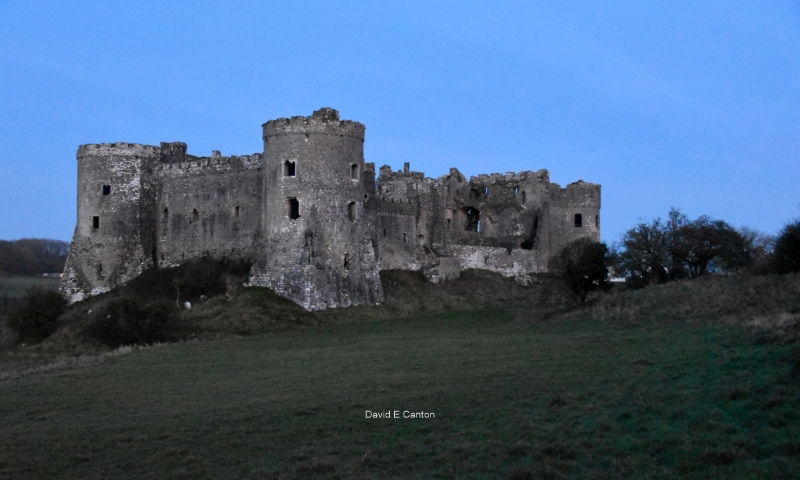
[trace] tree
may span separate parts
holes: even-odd
[[[572,292],[574,292],[583,303],[590,292],[600,289],[606,290],[611,286],[608,282],[609,252],[606,245],[592,240],[588,238],[582,237],[566,245],[551,261],[550,270],[558,276]]]
[[[637,287],[683,278],[693,278],[713,272],[738,270],[746,267],[752,263],[755,247],[751,241],[724,221],[704,216],[691,220],[677,209],[672,208],[666,221],[657,218],[648,223],[642,222],[624,234],[621,242],[620,265],[627,277],[630,285]]]
[[[786,225],[781,231],[776,239],[773,256],[773,268],[778,273],[800,272],[800,219]]]

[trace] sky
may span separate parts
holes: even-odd
[[[307,114],[324,105],[339,109],[341,117],[366,124],[365,161],[400,169],[404,162],[434,178],[455,167],[468,176],[482,173],[548,169],[551,180],[563,186],[580,179],[602,185],[601,237],[611,244],[639,221],[665,216],[675,206],[693,218],[702,214],[772,234],[800,215],[800,1],[638,1],[577,2],[499,1],[308,2],[216,1],[0,1],[0,239],[39,237],[70,240],[76,222],[76,147],[84,143],[184,141],[194,156],[220,149],[225,156],[262,151],[260,124],[272,118]]]

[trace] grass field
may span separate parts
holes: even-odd
[[[638,325],[604,323],[574,314],[567,320],[534,320],[493,310],[312,326],[257,336],[149,348],[84,367],[35,374],[0,381],[0,478],[601,478],[797,478],[800,467],[800,382],[792,377],[792,345],[755,342],[743,328],[671,321]],[[367,420],[365,410],[434,411],[433,419]]]
[[[32,287],[39,287],[47,289],[57,290],[60,282],[60,278],[50,278],[31,276],[0,276],[0,297],[5,296],[12,298],[22,297],[28,289]]]

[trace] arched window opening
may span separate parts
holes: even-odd
[[[461,209],[465,219],[464,224],[465,230],[470,231],[480,232],[480,214],[479,210],[473,207],[469,206]]]
[[[356,207],[356,203],[354,202],[350,202],[347,207],[348,220],[349,219],[353,223],[356,219],[356,213],[357,215]]]
[[[290,219],[296,219],[300,217],[299,208],[299,201],[295,198],[288,198],[286,202],[287,208],[287,214]]]
[[[358,165],[354,163],[355,164],[351,164],[350,169],[350,178],[353,180],[357,180],[359,179],[358,170]]]
[[[288,161],[288,160],[284,162],[284,177],[295,177],[296,175],[296,165],[294,161]]]
[[[574,226],[579,228],[582,227],[583,220],[582,218],[582,214],[578,213],[577,212],[574,216]]]
[[[233,214],[234,218],[238,218],[240,214],[240,209],[239,205],[235,205],[233,209]]]

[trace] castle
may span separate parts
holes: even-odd
[[[120,286],[149,268],[175,266],[190,259],[205,256],[251,261],[249,285],[266,287],[310,310],[378,303],[384,298],[379,273],[383,269],[421,270],[433,283],[457,277],[463,269],[487,269],[526,282],[530,273],[547,271],[548,260],[570,241],[582,236],[599,239],[600,185],[579,181],[562,188],[550,182],[547,170],[481,175],[467,179],[455,168],[439,178],[427,178],[405,165],[399,172],[383,165],[376,176],[374,164],[363,161],[364,124],[339,118],[337,110],[322,107],[309,117],[280,118],[263,123],[264,152],[242,156],[222,156],[215,150],[209,158],[187,155],[185,143],[162,143],[158,146],[123,143],[81,145],[77,151],[78,174],[77,223],[62,281],[62,291],[73,302]]]

